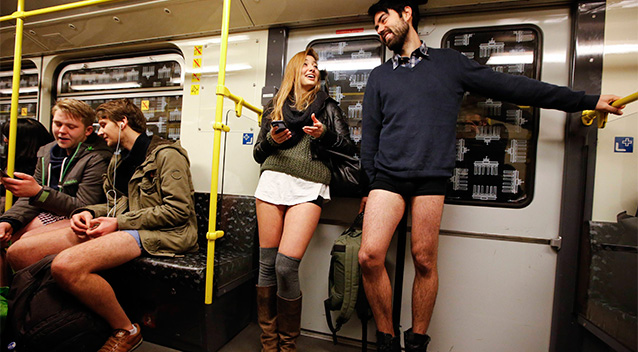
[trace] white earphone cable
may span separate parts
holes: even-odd
[[[108,200],[108,195],[107,198],[107,209],[108,207],[107,217],[116,217],[117,197],[117,191],[115,186],[116,178],[116,172],[118,164],[117,165],[118,160],[117,159],[121,152],[120,147],[122,126],[121,124],[118,130],[118,139],[114,155],[116,157],[115,164],[113,171],[112,188],[109,192],[113,192],[113,204],[112,209],[109,205]]]

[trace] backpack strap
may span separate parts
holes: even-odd
[[[327,324],[332,334],[333,344],[337,345],[337,337],[336,333],[340,330],[342,324],[338,324],[336,328],[333,324],[331,313],[332,307],[332,294],[324,301],[324,306]],[[333,256],[331,259],[329,273],[329,287],[332,287],[334,284],[334,264],[335,260]],[[334,253],[336,244],[331,251],[331,257]]]
[[[353,230],[349,232],[348,245],[346,245],[345,258],[345,273],[348,273],[345,278],[344,286],[343,301],[339,315],[337,319],[337,327],[348,321],[355,310],[360,282],[360,270],[358,260],[358,252],[360,247],[361,235],[361,230]]]
[[[357,306],[357,300],[360,293],[361,278],[358,260],[358,254],[361,243],[363,212],[356,217],[354,222],[346,232],[339,237],[345,239],[347,244],[335,244],[331,252],[332,256],[335,250],[344,253],[344,273],[348,273],[344,279],[344,287],[343,298],[339,315],[336,320],[336,327],[333,323],[331,313],[332,303],[330,297],[324,301],[324,307],[326,316],[327,324],[332,334],[333,343],[337,345],[337,337],[336,333],[340,330],[343,324],[348,321]],[[329,273],[329,286],[332,286],[334,282],[334,256],[331,261]]]
[[[339,323],[336,328],[334,326],[332,320],[330,305],[330,303],[331,299],[329,298],[324,301],[324,306],[327,323],[328,326],[332,334],[333,345],[337,345],[337,337],[336,333],[340,330],[341,326]]]

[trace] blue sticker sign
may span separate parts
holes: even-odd
[[[633,153],[634,138],[632,137],[615,137],[614,152],[619,153]]]
[[[253,133],[243,133],[243,140],[242,144],[245,145],[252,145],[253,143]]]

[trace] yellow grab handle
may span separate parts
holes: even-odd
[[[604,113],[599,111],[593,110],[584,110],[582,113],[581,120],[584,125],[589,126],[592,124],[594,119],[598,119],[598,128],[604,128],[608,120],[608,113]],[[616,100],[610,105],[614,107],[619,107],[638,100],[638,91],[623,98]]]

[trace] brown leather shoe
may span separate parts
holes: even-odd
[[[132,351],[141,345],[142,341],[141,329],[138,324],[133,324],[137,329],[137,334],[131,335],[129,331],[121,329],[116,329],[106,342],[102,348],[97,352],[125,352]]]

